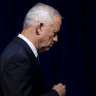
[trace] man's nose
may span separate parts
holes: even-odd
[[[53,39],[53,41],[57,42],[58,40],[58,35],[56,35]]]

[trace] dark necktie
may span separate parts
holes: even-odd
[[[40,65],[40,63],[39,56],[37,56],[37,60]]]

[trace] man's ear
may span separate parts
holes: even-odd
[[[36,27],[36,34],[40,35],[40,34],[42,30],[42,27],[45,25],[41,22],[40,21]]]

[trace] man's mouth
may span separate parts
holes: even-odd
[[[53,45],[53,43],[48,46],[50,47],[54,46]]]

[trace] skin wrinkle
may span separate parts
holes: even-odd
[[[61,18],[57,15],[55,16],[54,17],[54,24],[50,26],[45,27],[44,31],[45,30],[44,34],[45,33],[42,37],[44,39],[40,39],[43,41],[41,41],[42,43],[42,47],[43,45],[42,51],[48,51],[50,47],[55,43],[53,42],[57,42],[58,41],[58,37],[57,34],[60,29],[61,23]],[[40,43],[39,45],[41,45]],[[45,39],[45,37],[46,37],[46,38]]]

